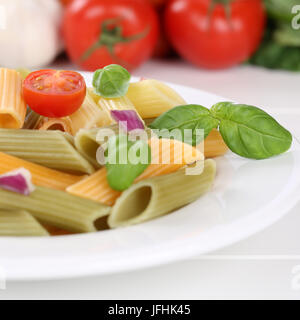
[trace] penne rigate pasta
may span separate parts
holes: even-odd
[[[0,236],[49,236],[48,232],[32,215],[27,212],[23,210],[16,211],[12,210],[8,210],[0,209]]]
[[[75,173],[85,173],[90,174],[94,172],[94,168],[75,148],[73,144],[73,137],[60,131],[52,131],[24,130],[0,129],[0,151],[25,160],[32,162],[54,169]]]
[[[98,104],[100,107],[105,113],[109,121],[108,125],[113,123],[114,125],[115,121],[111,116],[111,111],[114,110],[132,110],[137,111],[134,105],[127,96],[122,97],[110,99],[102,98],[102,97],[98,100]]]
[[[186,104],[185,100],[174,90],[165,84],[159,81],[150,79],[148,80],[144,80],[137,82],[131,83],[127,92],[127,96],[133,104],[138,112],[142,118],[154,118],[159,116],[163,113],[176,106],[182,105]]]
[[[23,126],[25,118],[26,112],[26,104],[23,98],[22,91],[22,80],[21,76],[17,71],[10,69],[0,68],[0,128],[8,128],[19,129]]]
[[[164,215],[170,212],[194,201],[211,189],[216,173],[216,166],[214,160],[211,159],[204,162],[204,170],[202,174],[198,175],[187,175],[184,168],[174,173],[169,174],[144,180],[131,186],[130,188],[123,192],[116,202],[108,219],[108,223],[111,228],[127,226],[147,221]]]
[[[42,186],[60,190],[65,190],[69,186],[80,181],[83,177],[81,176],[73,175],[65,173],[44,167],[37,164],[26,161],[12,156],[4,153],[0,152],[0,175],[19,168],[24,168],[30,171],[32,178],[33,183],[39,186]]]
[[[15,210],[26,210],[32,214],[37,219],[44,223],[73,232],[91,232],[96,231],[97,220],[107,216],[110,212],[110,207],[100,204],[96,202],[72,195],[65,192],[43,187],[36,187],[36,190],[28,196],[21,195],[16,193],[0,189],[0,208],[2,207]]]
[[[100,168],[102,166],[97,162],[96,157],[97,151],[100,146],[100,145],[97,141],[97,135],[100,129],[98,128],[95,128],[87,130],[85,129],[80,130],[76,135],[74,139],[76,149],[96,168]]]
[[[91,163],[92,163],[95,168],[100,168],[103,166],[97,162],[96,158],[97,150],[103,144],[99,141],[97,141],[97,137],[100,131],[102,130],[108,133],[115,134],[119,134],[119,127],[116,123],[107,127],[97,128],[88,129],[88,130],[83,129],[78,132],[74,137],[75,145],[76,149]],[[151,129],[147,128],[145,130],[148,137],[151,137],[151,133],[152,133]],[[104,138],[104,143],[107,142],[108,137]]]
[[[70,117],[58,118],[53,118],[41,117],[37,124],[36,125],[35,129],[40,130],[56,130],[68,133],[68,134],[73,135],[72,123],[70,119]]]
[[[102,127],[111,124],[111,118],[107,116],[107,113],[101,109],[99,105],[94,101],[92,94],[93,91],[90,87],[87,91],[86,97],[82,106],[74,113],[69,117],[71,122],[73,136],[81,129],[89,129],[95,127]],[[99,97],[98,101],[101,98]]]
[[[154,138],[149,141],[152,153],[152,162],[149,166],[135,181],[135,183],[147,178],[171,173],[176,171],[187,164],[190,164],[196,161],[204,160],[203,154],[196,149],[189,145],[184,144],[180,141],[174,140],[160,139]],[[102,168],[97,172],[90,176],[67,188],[67,191],[72,194],[103,203],[109,205],[113,205],[121,193],[111,188],[108,183],[107,180],[106,168]],[[167,164],[162,160],[166,160]]]
[[[223,139],[220,133],[217,129],[213,129],[204,141],[204,146],[202,142],[198,147],[202,150],[202,147],[205,157],[206,158],[212,158],[224,155],[228,150],[228,148]]]

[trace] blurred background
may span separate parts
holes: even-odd
[[[161,66],[173,62],[187,61],[191,67],[206,70],[224,70],[240,65],[256,65],[263,68],[286,70],[293,72],[300,70],[300,0],[108,0],[0,0],[0,65],[6,67],[35,69],[56,66],[92,71],[112,63],[120,64],[132,71],[151,60],[159,61]]]

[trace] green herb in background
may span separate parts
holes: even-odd
[[[93,76],[93,86],[95,90],[95,93],[105,98],[118,98],[126,95],[128,90],[131,77],[130,73],[126,69],[119,65],[112,64],[105,67],[96,71]]]
[[[292,8],[296,5],[300,5],[300,0],[264,0],[269,17],[268,26],[266,30],[264,38],[260,47],[249,61],[250,63],[272,69],[282,69],[290,71],[300,71],[300,30],[294,30],[292,26],[292,21],[295,16],[292,12]]]
[[[292,8],[296,5],[300,4],[300,0],[264,0],[267,11],[270,17],[275,20],[279,22],[284,22],[291,23],[292,20],[294,16],[292,12]]]
[[[106,153],[107,159],[105,166],[107,170],[107,180],[111,188],[118,191],[123,191],[129,188],[137,177],[143,173],[151,163],[151,150],[147,142],[142,140],[136,141],[134,142],[129,140],[127,135],[121,134],[116,136],[112,136],[108,141]],[[136,162],[132,160],[137,160]]]

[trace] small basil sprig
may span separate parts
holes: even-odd
[[[236,104],[229,102],[221,102],[216,104],[209,110],[202,106],[198,105],[193,105],[179,106],[172,109],[163,114],[150,125],[151,129],[167,130],[180,129],[184,135],[184,129],[192,129],[192,137],[191,141],[184,139],[184,142],[189,143],[195,146],[199,143],[196,134],[196,129],[204,129],[204,138],[208,135],[213,128],[218,128],[226,144],[233,152],[246,158],[259,159],[265,159],[285,152],[290,148],[292,141],[292,134],[284,128],[273,118],[265,112],[257,107],[241,104]]]
[[[194,146],[201,142],[201,136],[198,136],[196,130],[199,129],[204,129],[204,138],[208,137],[207,136],[213,128],[217,128],[219,124],[219,121],[213,117],[208,109],[200,105],[186,105],[184,106],[178,106],[169,110],[163,114],[148,126],[152,129],[156,129],[160,130],[165,129],[169,131],[169,132],[175,129],[179,129],[182,137],[186,137],[185,138],[184,142],[188,143]],[[184,129],[192,129],[192,134],[189,138],[184,136]],[[158,134],[158,136],[163,137],[165,130]]]
[[[120,135],[113,136],[108,140],[107,149],[105,153],[106,157],[107,180],[111,188],[118,191],[123,191],[129,188],[137,177],[142,174],[151,163],[151,150],[147,142],[143,140],[134,141],[130,141],[127,135],[123,134],[118,134]]]
[[[117,98],[126,95],[128,90],[131,76],[129,72],[124,68],[119,65],[113,64],[107,66],[102,69],[96,70],[93,76],[93,86],[95,90],[95,93],[105,98]]]
[[[211,109],[212,115],[220,121],[219,130],[227,146],[235,153],[247,158],[260,159],[265,159],[285,152],[290,148],[292,141],[292,137],[291,133],[281,126],[275,119],[259,108],[252,106],[240,104],[235,104],[228,102],[222,102],[214,105]]]

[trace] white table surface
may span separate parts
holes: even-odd
[[[300,267],[300,261],[294,255],[300,255],[300,204],[279,222],[260,233],[240,243],[214,253],[213,258],[204,260],[198,257],[190,260],[154,268],[115,275],[57,281],[31,282],[8,282],[6,290],[0,290],[0,299],[210,299],[214,298],[223,299],[256,299],[267,298],[300,299]],[[152,61],[135,71],[134,75],[149,78],[155,78],[206,90],[240,102],[261,106],[271,112],[280,114],[276,117],[295,134],[296,138],[300,139],[300,74],[267,70],[245,66],[223,71],[203,71],[183,62],[175,60],[173,61]],[[73,68],[60,62],[56,66],[63,68]],[[223,259],[214,256],[222,254]]]

